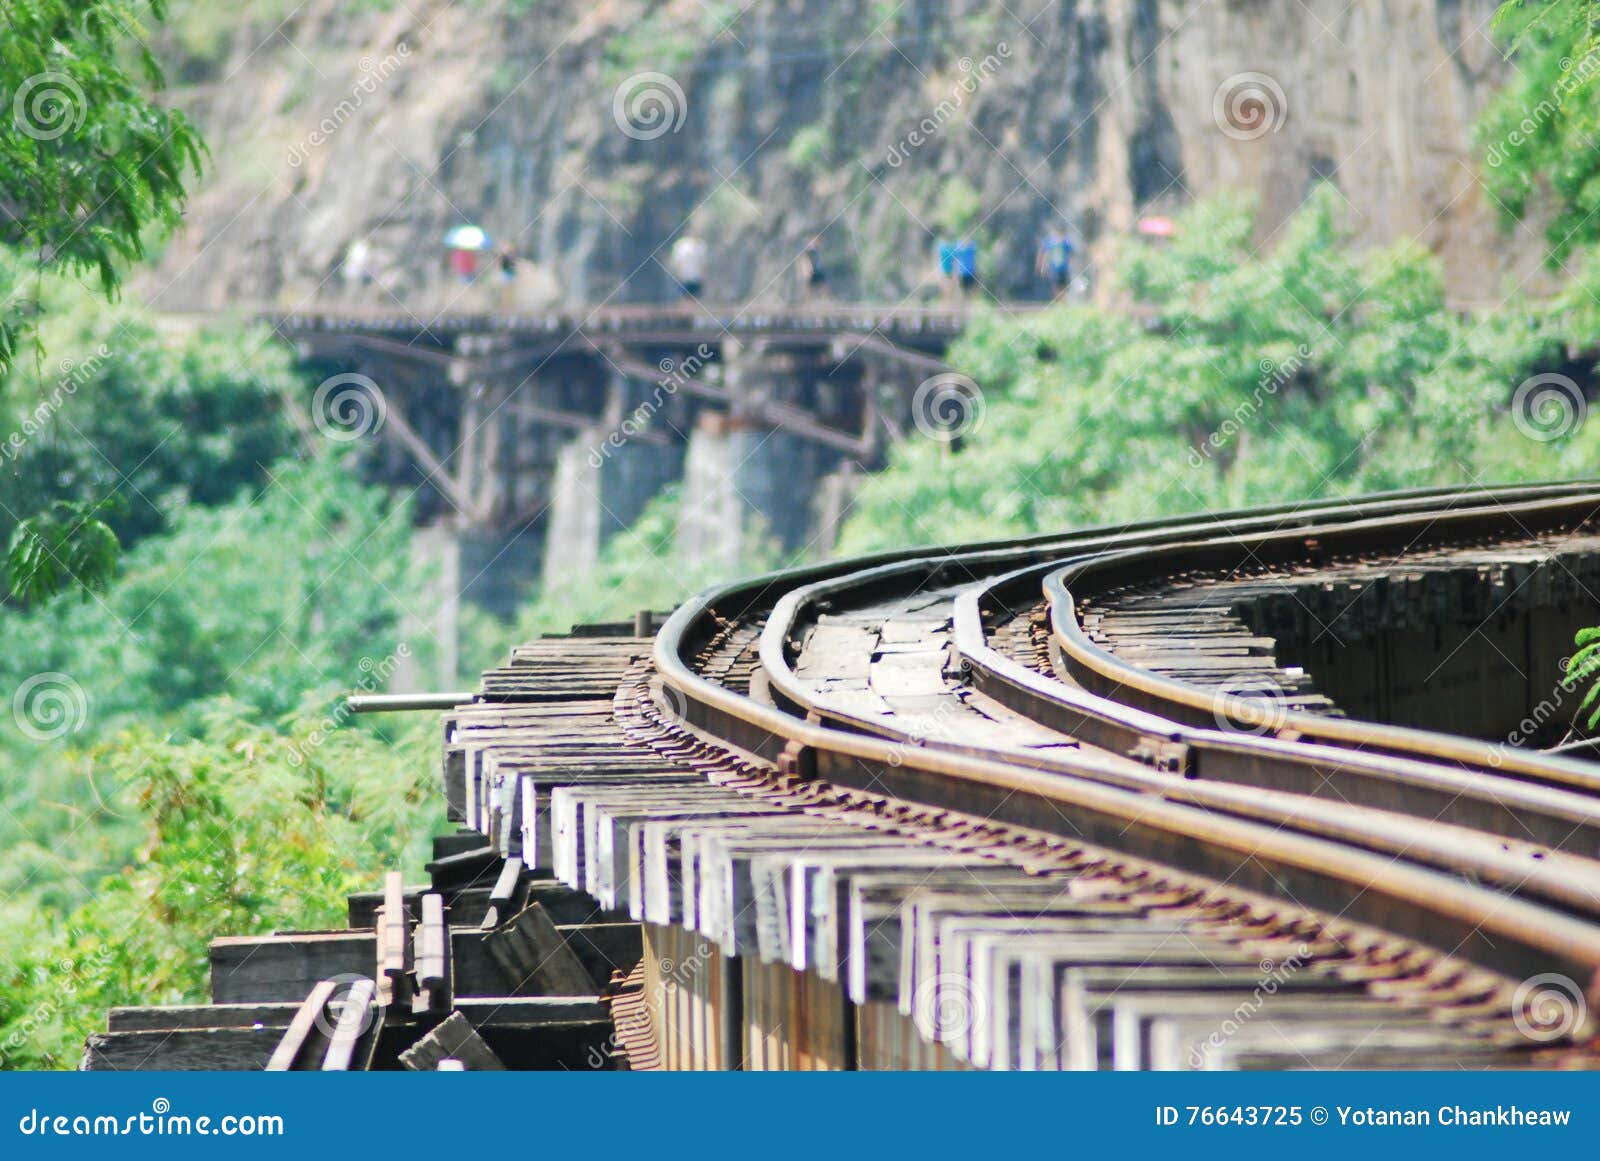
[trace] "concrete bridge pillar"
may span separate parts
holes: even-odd
[[[713,562],[730,573],[762,542],[788,552],[808,547],[814,539],[816,481],[835,466],[839,454],[792,433],[739,422],[717,412],[703,412],[689,440],[678,534],[678,550],[688,558]]]
[[[395,693],[455,688],[469,673],[460,673],[459,632],[461,607],[467,604],[509,621],[527,605],[543,562],[544,538],[542,524],[516,529],[487,530],[463,525],[453,517],[417,529],[411,541],[412,565],[422,580],[420,602],[403,612],[400,635],[409,655],[398,666],[392,685]]]
[[[724,342],[721,380],[726,394],[718,410],[702,410],[690,437],[679,536],[679,550],[690,557],[709,560],[731,573],[762,540],[787,553],[830,546],[850,487],[842,479],[836,487],[819,485],[833,473],[871,453],[868,442],[858,434],[871,427],[871,407],[859,368],[842,363],[827,345]]]
[[[564,445],[557,458],[548,517],[542,584],[548,592],[579,576],[597,561],[601,550],[614,535],[630,526],[659,492],[683,473],[684,446],[664,439],[629,439],[621,432],[596,429]]]

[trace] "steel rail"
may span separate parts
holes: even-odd
[[[963,754],[841,728],[838,719],[805,720],[781,666],[767,670],[784,623],[804,602],[793,591],[811,586],[817,598],[834,582],[885,569],[866,583],[886,583],[891,572],[921,569],[930,576],[980,568],[990,575],[1033,548],[1038,556],[1098,537],[1196,528],[1191,521],[1157,521],[1124,529],[948,550],[936,558],[904,552],[780,573],[710,591],[681,606],[663,628],[654,646],[656,668],[684,722],[716,741],[771,759],[796,772],[933,806],[956,809],[1098,845],[1225,881],[1397,932],[1507,974],[1561,969],[1593,986],[1600,963],[1600,930],[1553,908],[1462,881],[1419,863],[1450,864],[1460,846],[1441,837],[1432,853],[1419,852],[1413,864],[1351,844],[1355,816],[1322,816],[1320,836],[1289,832],[1261,821],[1276,810],[1280,819],[1292,804],[1218,785],[1201,788],[1174,778],[1172,797],[1095,780],[1126,769],[1082,755],[1059,760],[1078,777],[1023,766],[1006,755]],[[1471,510],[1488,496],[1500,506],[1521,501],[1595,505],[1594,492],[1581,486],[1522,489],[1441,490],[1278,510],[1292,526],[1319,515],[1326,526],[1341,511],[1356,524],[1376,512]],[[768,614],[762,649],[766,682],[780,704],[764,705],[697,674],[690,660],[730,623]],[[1514,886],[1530,851],[1492,853],[1478,843],[1476,863],[1490,881]],[[1535,876],[1546,898],[1575,908],[1584,905],[1585,875],[1564,896],[1557,878]],[[1195,804],[1220,792],[1236,796],[1231,816]],[[1259,511],[1229,515],[1265,525],[1269,517]],[[1342,842],[1323,837],[1343,826]]]
[[[972,666],[976,685],[1006,706],[1057,731],[1119,753],[1141,752],[1178,773],[1261,786],[1279,786],[1283,777],[1302,792],[1351,793],[1356,782],[1366,779],[1385,788],[1374,805],[1487,829],[1514,839],[1530,839],[1586,854],[1600,853],[1600,834],[1594,827],[1595,801],[1600,798],[1600,775],[1587,763],[1492,747],[1485,761],[1467,762],[1473,752],[1438,734],[1393,727],[1362,729],[1367,740],[1384,739],[1382,753],[1421,758],[1427,763],[1401,764],[1353,757],[1347,749],[1332,749],[1220,730],[1225,718],[1210,717],[1211,730],[1194,728],[1183,719],[1138,708],[1067,683],[1049,681],[988,650],[979,613],[984,592],[1038,582],[1041,566],[1031,565],[995,580],[990,589],[957,598],[955,634],[958,654]],[[926,586],[942,561],[924,557],[792,589],[774,608],[763,636],[761,659],[775,701],[791,711],[829,716],[838,726],[908,740],[875,718],[817,705],[789,668],[785,652],[803,609],[843,591],[872,586]],[[1435,765],[1441,748],[1452,763],[1498,775],[1493,781],[1474,780]],[[1096,561],[1091,539],[1080,544],[1080,561]],[[1297,529],[1296,536],[1327,535],[1328,528]],[[1248,521],[1213,527],[1237,535]],[[921,743],[961,749],[931,738]],[[962,558],[967,564],[983,559],[976,555]],[[1538,785],[1518,786],[1513,777]],[[1315,723],[1329,720],[1302,714]]]
[[[1183,725],[1041,674],[991,647],[984,625],[986,617],[1012,608],[1013,594],[1029,588],[1035,594],[1046,565],[1016,571],[983,588],[962,593],[955,599],[953,635],[957,656],[968,665],[974,688],[1003,706],[1052,729],[1117,753],[1138,753],[1154,765],[1190,780],[1204,780],[1326,797],[1474,829],[1577,854],[1600,855],[1600,778],[1572,762],[1561,763],[1563,781],[1588,777],[1594,795],[1407,757],[1382,755],[1318,743]]]
[[[1358,522],[1296,533],[1207,539],[1156,548],[1139,548],[1064,565],[1044,578],[1043,588],[1050,610],[1053,658],[1060,676],[1113,702],[1146,711],[1179,724],[1196,725],[1231,723],[1247,729],[1258,723],[1245,721],[1236,699],[1133,666],[1088,639],[1075,616],[1078,597],[1089,592],[1192,571],[1225,571],[1249,565],[1292,564],[1303,557],[1308,536],[1316,538],[1320,556],[1327,559],[1384,549],[1428,547],[1486,537],[1504,539],[1533,531],[1518,520],[1525,515],[1546,533],[1555,519],[1590,522],[1600,513],[1600,494],[1588,493],[1570,497],[1438,512],[1423,529],[1401,521]],[[1328,717],[1284,709],[1271,731],[1282,736],[1378,754],[1413,756],[1546,785],[1592,792],[1600,785],[1592,766],[1573,760],[1530,754],[1510,747],[1412,728]]]
[[[1588,795],[1547,789],[1506,778],[1488,779],[1418,761],[1383,761],[1325,747],[1302,747],[1212,731],[1174,730],[1172,723],[1144,714],[1138,724],[1157,735],[1132,731],[1115,753],[1140,752],[1157,758],[1175,744],[1241,761],[1251,776],[1214,777],[1208,782],[1179,781],[1148,768],[1080,753],[1068,758],[1046,751],[965,744],[919,736],[917,729],[826,702],[812,695],[788,663],[789,646],[805,611],[861,590],[923,591],[951,565],[935,558],[872,569],[793,590],[776,605],[763,630],[760,661],[775,703],[797,715],[838,728],[975,757],[1002,756],[1014,764],[1138,790],[1224,814],[1256,818],[1307,834],[1332,838],[1474,878],[1587,915],[1600,915],[1600,867],[1572,856],[1600,853],[1600,778],[1590,777]],[[978,588],[956,599],[967,605],[957,650],[977,674],[1021,668],[987,649],[975,611]],[[1394,820],[1400,813],[1438,824],[1428,834]],[[1024,701],[1024,715],[1046,721],[1051,715]],[[1230,767],[1218,762],[1218,774],[1227,775]],[[1058,704],[1046,698],[1043,704],[1054,712]],[[1036,578],[1038,567],[1021,571]],[[966,557],[968,568],[981,557]]]
[[[1555,873],[1551,851],[1590,856],[1600,853],[1600,778],[1579,767],[1567,777],[1590,777],[1591,795],[1505,778],[1488,778],[1424,761],[1379,757],[1343,749],[1182,726],[1045,678],[988,647],[978,601],[994,587],[984,585],[955,597],[955,643],[958,656],[968,664],[976,688],[1008,707],[1063,734],[1119,755],[1140,755],[1149,772],[1080,752],[1069,763],[1050,751],[1004,749],[1007,762],[1168,795],[1228,813],[1252,809],[1252,800],[1193,786],[1195,780],[1326,798],[1330,814],[1346,802],[1497,835],[1492,862],[1510,844],[1523,852],[1521,875],[1529,892],[1542,892],[1588,913],[1600,906],[1593,884],[1575,896],[1567,889],[1572,868]],[[789,593],[769,617],[762,644],[762,666],[773,702],[788,712],[846,730],[977,758],[999,750],[919,735],[918,731],[817,699],[795,675],[781,643],[793,637],[801,610],[839,594],[841,581]],[[1313,831],[1322,824],[1283,800],[1279,823]],[[875,585],[894,575],[905,581],[918,575],[913,566],[901,565],[875,571]],[[1037,564],[1001,579],[1038,578]],[[1394,836],[1397,852],[1410,843],[1410,836]],[[1486,864],[1485,879],[1505,880]],[[1343,833],[1345,823],[1336,819],[1327,826]],[[1175,786],[1173,773],[1190,780]]]

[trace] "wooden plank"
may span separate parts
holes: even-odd
[[[572,926],[560,925],[557,930],[596,984],[606,985],[615,972],[627,973],[642,959],[642,931],[639,924],[630,922],[592,923]]]
[[[451,942],[445,918],[442,897],[434,892],[421,897],[422,918],[417,931],[417,982],[420,991],[414,1006],[417,1011],[448,1011],[451,1005]]]
[[[334,980],[321,980],[300,1006],[265,1067],[265,1071],[291,1071],[297,1060],[306,1049],[316,1030],[317,1021],[324,1013],[337,985]]]
[[[376,1038],[374,1029],[378,1018],[374,1006],[377,986],[374,980],[361,979],[354,982],[347,993],[321,1067],[322,1071],[350,1071],[353,1064],[359,1063],[363,1069],[368,1061],[357,1057],[357,1047],[364,1037],[368,1037],[369,1047]]]
[[[458,1061],[467,1071],[505,1071],[504,1065],[460,1012],[451,1015],[400,1055],[399,1060],[406,1069],[414,1071],[432,1071],[440,1069],[445,1060]]]
[[[503,977],[513,990],[522,988],[531,980],[536,982],[542,995],[582,995],[592,993],[596,984],[576,953],[572,950],[540,904],[534,902],[501,928],[482,937],[484,945],[500,969]]]
[[[487,846],[484,836],[475,831],[463,829],[446,835],[436,836],[432,839],[432,857],[436,860],[460,854],[483,851]]]
[[[174,1071],[260,1071],[269,1059],[281,1035],[281,1029],[253,1028],[197,1028],[124,1031],[91,1035],[87,1039],[80,1068],[89,1071],[132,1071],[156,1069]]]
[[[320,980],[341,976],[368,976],[373,970],[375,939],[372,932],[332,932],[289,935],[222,937],[213,940],[210,947],[212,1001],[219,1003],[301,1002]]]
[[[514,913],[514,901],[524,868],[523,860],[519,857],[507,858],[495,885],[490,892],[489,905],[481,925],[484,930],[492,930]]]
[[[291,1003],[246,1003],[240,1004],[115,1007],[108,1013],[108,1033],[159,1030],[257,1028],[283,1030],[289,1026],[299,1009],[298,1005]]]
[[[107,1032],[181,1032],[191,1030],[262,1030],[272,1032],[274,1044],[289,1026],[301,1005],[292,1003],[235,1004],[129,1007],[111,1010]],[[606,1006],[597,994],[579,997],[458,997],[453,1000],[454,1009],[463,1013],[474,1027],[523,1026],[593,1022],[606,1019]]]
[[[607,1017],[607,1003],[597,995],[583,996],[457,997],[454,1008],[475,1028],[521,1027],[526,1028],[603,1022]]]
[[[400,872],[389,872],[385,879],[385,901],[378,915],[376,956],[377,964],[376,979],[379,983],[378,1001],[386,1007],[406,1003],[411,999],[412,987],[410,973],[414,966],[414,954],[410,916],[406,905],[403,879]]]
[[[434,889],[443,890],[489,884],[485,881],[497,872],[500,862],[500,856],[487,846],[435,859],[426,865]]]

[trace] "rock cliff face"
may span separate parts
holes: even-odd
[[[934,239],[961,229],[980,238],[983,281],[1000,296],[1038,294],[1030,253],[1043,227],[1064,218],[1098,257],[1141,216],[1231,187],[1258,198],[1266,237],[1319,177],[1337,183],[1364,244],[1414,238],[1442,255],[1457,298],[1480,299],[1537,269],[1538,250],[1499,231],[1477,185],[1470,126],[1505,69],[1487,28],[1495,0],[1072,0],[997,5],[985,0],[758,0],[747,7],[705,0],[483,0],[353,8],[346,0],[309,0],[284,21],[243,26],[200,82],[173,95],[198,118],[214,148],[213,175],[194,201],[189,226],[147,281],[159,307],[172,310],[353,300],[413,306],[652,301],[672,294],[665,249],[686,224],[711,242],[710,299],[777,301],[795,292],[791,260],[814,234],[839,295],[881,300],[928,294]],[[477,222],[532,262],[513,283],[458,287],[446,276],[440,237],[461,221]],[[341,257],[357,238],[371,239],[379,283],[361,290],[338,276]]]

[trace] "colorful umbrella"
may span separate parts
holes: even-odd
[[[444,244],[453,249],[471,251],[480,251],[488,249],[491,244],[490,238],[484,230],[474,225],[460,225],[452,229],[445,235]]]

